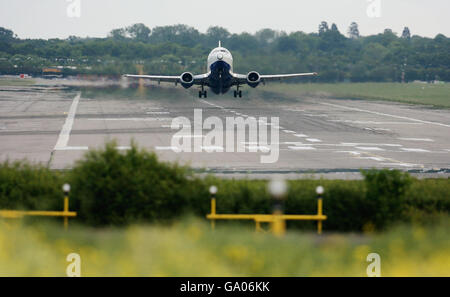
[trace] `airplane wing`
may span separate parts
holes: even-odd
[[[313,73],[302,73],[286,74],[266,75],[260,75],[260,80],[263,84],[264,83],[268,81],[274,81],[291,78],[309,76],[315,76],[319,75],[315,72],[311,72]],[[241,74],[233,74],[235,84],[246,84],[247,82],[247,75]]]
[[[280,80],[290,78],[308,76],[315,76],[319,75],[315,72],[311,73],[305,73],[287,74],[269,75],[262,75],[260,76],[262,81],[267,81]]]
[[[146,79],[161,82],[179,82],[180,77],[178,76],[169,76],[151,75],[140,75],[126,74],[122,76],[129,78],[144,79]]]
[[[139,75],[129,74],[125,74],[122,76],[129,78],[141,79],[145,79],[153,81],[164,82],[171,82],[176,84],[181,82],[180,76],[172,76],[152,75]],[[206,81],[209,74],[205,72],[205,74],[195,75],[193,76],[194,82],[194,84],[199,84],[197,85],[205,84]]]

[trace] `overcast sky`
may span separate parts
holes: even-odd
[[[204,33],[209,26],[223,26],[233,33],[239,33],[245,31],[252,33],[262,28],[270,28],[289,32],[301,30],[308,33],[317,31],[318,24],[325,19],[330,25],[335,22],[342,34],[346,32],[349,25],[353,20],[358,23],[362,35],[369,35],[382,32],[387,27],[400,34],[404,26],[408,26],[414,35],[433,37],[440,33],[450,37],[450,0],[289,0],[223,0],[219,1],[209,0],[0,0],[0,26],[13,30],[21,38],[65,38],[71,35],[97,37],[105,37],[111,29],[124,27],[136,23],[143,23],[149,27],[178,24],[180,23],[192,26]]]

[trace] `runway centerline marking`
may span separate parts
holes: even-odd
[[[434,125],[450,128],[450,125],[445,124],[436,122],[426,121],[408,117],[395,115],[379,112],[361,109],[359,108],[344,106],[330,103],[320,102],[319,103],[319,104],[331,106],[336,107],[343,109],[351,110],[356,111],[369,113],[384,116],[395,118],[408,120],[420,123]]]
[[[54,148],[54,150],[59,150],[64,148],[67,147],[70,135],[73,125],[76,112],[79,101],[81,96],[81,92],[77,94],[73,100],[70,108],[65,122],[61,130],[56,144]]]
[[[430,142],[434,142],[434,140],[433,139],[425,138],[398,138],[399,140],[412,141],[419,141]]]
[[[302,134],[294,134],[295,137],[304,138],[308,137],[308,135]]]
[[[317,149],[311,146],[289,146],[287,147],[291,150],[317,150]]]
[[[417,148],[401,148],[401,150],[408,152],[429,152],[431,151],[423,149]]]
[[[360,150],[371,151],[384,151],[384,149],[377,147],[369,147],[358,146],[354,147]]]
[[[314,138],[307,138],[306,140],[310,142],[321,142],[321,140]]]

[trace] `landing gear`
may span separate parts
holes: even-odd
[[[202,84],[202,89],[200,90],[198,94],[199,98],[203,98],[201,97],[207,98],[207,92],[208,91],[204,90],[204,88]]]
[[[199,96],[198,94],[199,98],[205,97],[203,98],[207,98],[207,91],[199,91]]]
[[[234,91],[233,94],[235,98],[238,96],[241,98],[242,96],[242,92],[243,91],[239,90],[239,86],[237,86],[237,90]]]

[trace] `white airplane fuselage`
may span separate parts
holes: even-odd
[[[223,94],[227,92],[233,85],[233,59],[231,54],[226,48],[222,47],[217,47],[212,50],[208,56],[207,61],[207,67],[209,74],[208,79],[209,83],[208,84],[210,88],[214,93],[219,94]]]

